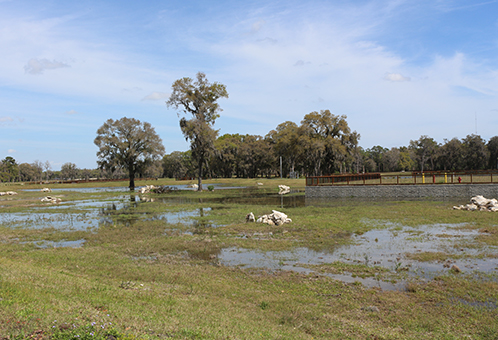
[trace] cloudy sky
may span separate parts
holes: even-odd
[[[475,132],[486,140],[498,134],[498,0],[366,0],[202,1],[198,0],[134,1],[0,0],[0,158],[10,155],[19,162],[50,161],[53,170],[58,170],[64,162],[73,162],[80,168],[96,168],[96,149],[93,142],[98,128],[109,118],[131,117],[151,123],[163,141],[167,152],[188,150],[188,146],[180,131],[177,112],[165,106],[173,81],[183,77],[194,77],[198,71],[204,72],[209,80],[227,85],[229,98],[220,101],[223,111],[215,126],[220,132],[264,135],[284,121],[300,122],[306,113],[328,109],[336,115],[347,115],[350,127],[361,135],[360,145],[366,149],[376,145],[390,148],[405,145],[423,135],[429,135],[439,142],[456,137],[460,139]]]

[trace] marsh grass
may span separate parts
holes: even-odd
[[[394,225],[415,227],[440,223],[455,224],[462,228],[483,230],[476,239],[477,244],[490,245],[497,241],[496,215],[451,211],[452,202],[376,202],[338,201],[328,205],[298,206],[282,209],[294,222],[278,227],[245,222],[245,215],[252,211],[256,216],[281,209],[269,203],[245,204],[238,199],[250,194],[273,195],[280,180],[268,180],[261,189],[252,179],[227,184],[253,185],[253,189],[218,190],[202,192],[176,192],[152,196],[154,202],[131,202],[118,209],[102,212],[113,221],[91,230],[59,230],[55,228],[36,229],[0,227],[0,338],[23,339],[35,334],[42,338],[70,339],[74,330],[91,332],[90,326],[106,324],[118,339],[417,339],[425,338],[440,339],[466,338],[487,339],[496,334],[498,287],[496,275],[475,273],[444,273],[429,281],[415,280],[407,282],[406,291],[383,291],[374,288],[368,289],[357,283],[348,284],[320,275],[320,271],[346,273],[368,277],[390,274],[392,279],[403,279],[404,273],[366,263],[346,264],[341,262],[317,266],[313,275],[287,271],[231,267],[220,265],[217,258],[221,249],[229,247],[275,251],[304,247],[312,249],[330,249],[351,242],[353,236],[377,228],[390,228]],[[197,211],[201,209],[205,212],[188,218],[198,223],[167,223],[163,220],[150,218],[166,212]],[[23,194],[1,209],[2,213],[18,209],[29,212],[32,208],[25,203],[42,195],[32,192]],[[67,193],[66,200],[75,202],[82,199],[111,200],[116,196],[130,195],[103,192],[90,194]],[[35,245],[37,240],[63,241],[85,239],[83,247],[40,248]],[[65,208],[73,212],[89,211],[98,206],[77,207]],[[420,254],[439,259],[445,258],[444,254]]]

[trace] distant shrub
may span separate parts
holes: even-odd
[[[207,187],[209,191],[213,191],[214,190],[214,186],[212,185],[210,185]]]

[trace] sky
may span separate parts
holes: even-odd
[[[349,127],[361,135],[359,145],[366,149],[378,145],[388,148],[404,146],[426,134],[439,142],[478,133],[486,141],[498,133],[498,0],[371,0],[199,1],[195,0],[135,1],[0,0],[0,159],[11,156],[19,163],[49,162],[53,170],[59,170],[62,164],[70,162],[81,168],[97,168],[96,130],[108,119],[133,118],[150,123],[163,141],[167,153],[190,149],[180,130],[177,110],[166,106],[173,82],[184,77],[195,78],[197,72],[205,72],[208,81],[225,84],[230,97],[219,101],[222,111],[214,126],[220,133],[264,135],[285,121],[292,121],[299,125],[305,115],[314,111],[329,110],[336,115],[346,115]]]

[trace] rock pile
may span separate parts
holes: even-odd
[[[280,185],[278,186],[280,191],[279,192],[280,195],[282,195],[286,194],[290,192],[290,187],[285,185]]]
[[[494,212],[498,211],[498,200],[496,199],[488,199],[482,196],[478,195],[479,196],[472,197],[470,203],[465,205],[455,206],[452,208],[456,210],[481,211],[489,211]]]
[[[288,218],[286,214],[273,210],[272,209],[272,214],[260,216],[258,218],[256,222],[259,223],[266,223],[264,224],[279,226],[284,224],[285,223],[290,223],[293,221],[289,218]]]
[[[141,187],[138,191],[142,194],[149,193],[154,189],[155,189],[157,188],[153,185],[146,185],[145,187]]]
[[[57,204],[61,202],[61,199],[57,197],[47,196],[41,199],[42,202],[47,202],[55,204]]]
[[[8,191],[6,192],[0,192],[0,196],[9,195],[17,195],[17,192],[12,191]]]
[[[13,191],[0,191],[0,196],[8,196],[17,195],[17,192]]]

